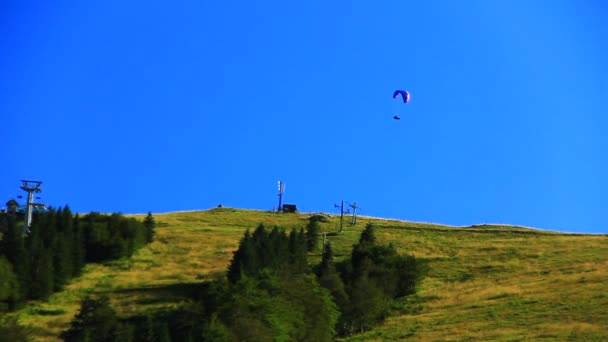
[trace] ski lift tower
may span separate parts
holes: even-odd
[[[357,213],[356,213],[358,208],[359,208],[356,202],[352,203],[354,204],[349,204],[350,207],[353,208],[353,214],[351,222],[351,225],[355,225],[357,221]]]
[[[28,197],[26,205],[26,211],[24,223],[24,234],[29,233],[29,228],[31,227],[33,208],[38,205],[34,201],[34,193],[38,193],[42,191],[40,186],[42,182],[40,181],[26,180],[22,180],[22,185],[20,188],[28,193]]]
[[[336,204],[334,204],[334,207],[340,209],[340,226],[339,231],[340,233],[343,232],[343,220],[345,212],[347,215],[349,212],[349,210],[347,208],[345,211],[344,206],[344,200],[342,200],[340,205]]]

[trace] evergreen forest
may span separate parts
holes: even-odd
[[[318,234],[312,234],[319,229],[314,215],[305,229],[293,229],[288,232],[279,227],[267,228],[261,223],[253,231],[247,230],[243,235],[224,276],[212,281],[203,282],[191,289],[191,304],[178,310],[167,310],[123,320],[118,318],[107,297],[87,297],[83,302],[69,329],[62,334],[64,341],[331,341],[337,336],[346,336],[365,331],[384,319],[389,312],[392,300],[413,293],[417,276],[415,257],[408,255],[399,255],[393,247],[376,243],[373,224],[368,224],[362,233],[358,243],[353,246],[351,259],[334,263],[331,244],[327,243],[323,246],[321,263],[312,267],[307,259],[307,252],[315,249]]]

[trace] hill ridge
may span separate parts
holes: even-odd
[[[427,275],[417,287],[417,295],[402,299],[385,323],[364,334],[355,336],[353,340],[511,340],[515,339],[548,340],[608,340],[608,311],[608,282],[608,240],[605,235],[550,233],[540,230],[524,234],[516,229],[481,229],[382,219],[359,215],[355,227],[344,221],[344,232],[338,233],[339,215],[334,215],[320,223],[321,233],[326,233],[338,260],[347,258],[363,227],[370,222],[375,224],[379,242],[393,244],[399,253],[414,255],[428,266]],[[89,264],[82,276],[76,279],[62,292],[52,295],[48,302],[32,302],[17,313],[22,323],[36,327],[36,339],[55,341],[60,331],[66,328],[78,307],[79,300],[89,294],[109,294],[113,306],[122,318],[187,304],[188,298],[175,290],[189,288],[202,281],[224,276],[229,262],[245,230],[252,230],[261,223],[269,227],[278,226],[287,229],[304,227],[313,213],[281,214],[255,209],[211,208],[212,209],[154,214],[157,224],[155,241],[140,250],[131,258],[104,264]],[[320,251],[309,254],[309,261],[313,264],[320,262]],[[144,215],[130,215],[143,219]]]

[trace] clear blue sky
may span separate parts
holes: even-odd
[[[271,210],[277,203],[277,180],[286,182],[285,203],[295,203],[301,211],[335,212],[333,205],[341,200],[358,203],[365,215],[449,224],[506,223],[554,230],[608,233],[608,138],[605,131],[608,126],[608,5],[599,0],[563,1],[299,1],[34,1],[6,0],[0,4],[0,134],[3,146],[0,180],[2,202],[19,194],[20,179],[43,180],[43,202],[55,206],[70,205],[75,212],[93,211],[134,213],[200,209],[223,206]],[[395,89],[408,89],[412,96],[409,104],[398,107],[390,96]],[[398,110],[401,121],[391,119]]]

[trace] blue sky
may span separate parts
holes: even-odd
[[[333,211],[338,201],[358,202],[364,215],[449,224],[507,223],[561,231],[607,233],[608,175],[607,101],[608,81],[608,6],[600,1],[342,1],[285,2],[281,1],[53,1],[43,2],[8,0],[0,4],[0,131],[5,152],[0,173],[0,193],[6,200],[19,194],[20,179],[43,180],[43,202],[54,206],[69,205],[76,212],[95,211],[133,213],[199,209],[224,206],[270,210],[278,204],[276,181],[286,182],[284,203],[295,203],[301,211]],[[408,89],[411,102],[401,107],[390,98],[394,89]],[[391,119],[396,112],[402,120]]]

